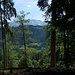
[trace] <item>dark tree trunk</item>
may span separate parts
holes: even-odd
[[[0,15],[1,13],[0,17],[1,15],[1,24],[2,36],[2,43],[3,55],[3,66],[5,69],[5,51],[4,38],[4,28],[3,24],[2,13],[3,12],[2,9]],[[0,7],[1,9],[1,5]]]
[[[55,68],[56,59],[55,56],[55,46],[56,36],[56,32],[55,31],[56,30],[52,31],[51,38],[51,67]]]
[[[2,24],[2,42],[3,40],[2,44],[3,54],[3,66],[5,69],[5,50],[4,39],[4,28]]]
[[[69,60],[70,62],[69,53],[69,30],[67,30],[67,56],[66,61],[67,59],[67,63],[66,67],[69,68]]]
[[[56,40],[56,33],[55,28],[56,16],[56,7],[55,0],[52,0],[52,24],[54,28],[51,33],[51,68],[55,68],[56,59],[55,56],[55,48],[56,44],[55,46]]]
[[[69,57],[68,59],[69,53],[68,55],[69,51],[69,46],[68,41],[69,41],[68,37],[67,30],[64,29],[64,61],[66,68],[69,68]]]
[[[4,52],[5,58],[5,68],[8,68],[8,53],[6,43],[6,25],[5,23],[4,34],[4,42],[5,48]]]
[[[23,24],[22,22],[22,26],[23,32],[22,30],[23,34],[23,38],[24,44],[24,48],[25,52],[24,50],[25,57],[25,61],[24,59],[25,65],[24,67],[29,67],[27,66],[27,62],[26,51],[26,33],[25,33]]]
[[[1,30],[2,30],[3,68],[6,68],[7,67],[7,51],[6,51],[6,27],[5,27],[5,6],[4,6],[4,11],[1,9],[1,5],[0,5],[0,9],[1,11],[0,11],[0,20],[1,20],[0,22],[1,22]],[[3,12],[4,14],[2,14]],[[2,15],[4,15],[2,16]],[[4,16],[4,17],[3,16]]]
[[[8,66],[8,58],[6,45],[6,26],[7,22],[5,16],[5,2],[4,4],[4,15],[3,13],[4,17],[4,45],[5,47],[4,52],[5,58],[4,56],[5,60],[5,64],[4,62],[5,65],[5,68],[9,67]]]

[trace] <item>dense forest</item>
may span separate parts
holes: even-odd
[[[27,27],[26,30],[27,30],[26,33],[30,33],[26,35],[26,39],[28,39],[26,41],[27,47],[35,48],[39,50],[44,47],[46,47],[46,32],[44,28],[44,26],[37,26],[30,25],[26,26],[23,28]],[[14,37],[11,38],[11,41],[14,43],[12,44],[18,46],[18,48],[22,46],[23,45],[23,41],[22,30],[21,26],[17,26],[19,27],[13,27],[11,28],[13,32],[14,36]]]
[[[28,47],[31,46],[32,43],[34,45],[37,46],[37,49],[41,49],[42,47],[46,47],[46,29],[45,31],[44,26],[38,26],[28,25],[28,32],[30,30],[31,31],[29,35],[26,36],[27,40]],[[13,32],[14,37],[10,38],[11,40],[9,41],[12,41],[13,45],[17,45],[17,41],[18,43],[18,47],[24,44],[23,43],[22,40],[23,42],[22,35],[22,30],[20,26],[16,27],[10,27],[10,28]],[[2,37],[1,32],[1,28],[0,30],[0,41]],[[36,34],[37,34],[37,35],[36,36]],[[1,44],[1,43],[0,42],[0,44]]]
[[[27,57],[26,55],[27,59],[27,67],[31,67],[35,68],[39,67],[42,68],[40,67],[45,67],[47,68],[50,64],[49,55],[48,57],[49,52],[46,48],[47,46],[47,41],[46,43],[47,38],[46,37],[46,33],[45,26],[41,26],[37,25],[33,26],[34,25],[24,25],[24,30],[26,30],[26,51]],[[10,30],[12,31],[10,35],[9,33],[7,36],[6,43],[8,54],[8,66],[9,68],[14,67],[24,67],[25,63],[24,65],[24,45],[23,41],[24,42],[23,38],[22,27],[21,25],[17,26],[13,25],[12,28],[10,25]],[[0,55],[1,53],[1,58],[0,63],[1,63],[0,67],[2,68],[3,67],[2,58],[2,42],[0,42],[1,46],[0,44],[0,51],[1,49]],[[0,38],[2,37],[1,32],[0,30],[0,36],[1,34]],[[48,54],[43,54],[47,52]],[[49,64],[46,64],[44,63],[48,63]],[[46,59],[46,62],[45,61]]]
[[[38,5],[40,9],[41,10],[45,12],[46,19],[45,17],[45,19],[48,24],[47,30],[48,32],[51,31],[51,42],[50,41],[51,45],[51,67],[56,67],[56,62],[60,60],[59,64],[60,63],[61,63],[60,66],[63,66],[62,64],[64,64],[65,69],[66,68],[74,68],[75,66],[75,52],[74,48],[75,42],[74,38],[75,38],[74,34],[75,32],[75,15],[74,11],[75,13],[75,7],[74,9],[75,5],[75,1],[73,0],[60,0],[62,1],[58,0],[59,1],[53,0],[52,0],[50,5],[49,0],[43,0],[45,1],[41,0],[38,0]],[[50,34],[48,35],[49,37],[50,35]],[[58,55],[59,53],[59,57]],[[58,58],[60,59],[57,59]]]
[[[11,68],[15,67],[20,68],[32,67],[33,68],[46,68],[56,70],[56,68],[65,69],[75,69],[75,12],[75,0],[52,0],[50,3],[49,0],[38,0],[37,5],[40,9],[40,10],[44,12],[45,22],[48,24],[45,26],[40,26],[24,25],[28,23],[29,23],[30,20],[28,19],[26,19],[26,15],[30,14],[23,11],[20,12],[20,15],[18,15],[16,9],[14,8],[14,4],[13,0],[1,0],[0,3],[0,28],[1,26],[0,31],[0,68]],[[15,22],[19,24],[17,27],[10,27],[9,24],[8,20],[12,21],[11,20],[11,17],[14,17],[12,16],[16,17],[15,20]]]

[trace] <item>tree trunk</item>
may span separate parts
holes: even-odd
[[[3,54],[3,68],[5,68],[5,50],[4,39],[4,29],[2,24],[2,42],[3,40],[2,44]]]
[[[5,68],[9,67],[8,66],[8,58],[6,45],[6,23],[7,25],[6,21],[7,23],[5,16],[5,4],[4,7],[4,15],[3,13],[4,17],[4,43],[5,49],[4,53],[5,57],[4,56],[5,60]]]
[[[4,39],[5,51],[4,53],[5,57],[5,68],[8,68],[8,53],[6,43],[6,25],[5,23],[4,34],[5,35]]]
[[[25,52],[24,50],[25,60],[24,59],[25,64],[24,67],[29,67],[27,66],[27,62],[26,51],[26,35],[24,31],[24,27],[22,22],[23,35],[24,47]]]
[[[54,68],[55,68],[55,64],[56,60],[55,55],[55,47],[56,35],[55,36],[56,33],[54,29],[51,34],[51,67]]]
[[[69,41],[68,38],[67,30],[64,29],[64,61],[66,68],[69,68],[68,59],[69,59],[68,56],[69,47],[68,42]]]
[[[67,68],[69,68],[69,30],[67,30],[67,61],[68,59],[67,64]]]
[[[56,60],[55,55],[55,48],[56,44],[55,46],[56,40],[56,33],[55,28],[56,16],[56,5],[55,0],[52,0],[52,24],[54,28],[51,33],[51,68],[55,68],[55,64]]]
[[[3,68],[6,68],[7,66],[7,57],[6,44],[6,32],[5,23],[5,5],[4,7],[4,11],[1,10],[0,15],[1,24],[2,34],[2,43],[3,55]],[[0,7],[1,9],[1,4]],[[1,13],[3,12],[4,14]],[[3,15],[4,15],[4,17],[2,16]]]
[[[1,21],[1,25],[2,35],[2,43],[3,55],[3,68],[5,68],[5,51],[4,38],[4,29],[3,22],[2,18],[3,20],[2,15],[2,9],[0,13],[1,19],[0,17]],[[1,4],[0,7],[1,9]]]

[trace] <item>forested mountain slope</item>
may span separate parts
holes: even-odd
[[[25,28],[26,26],[24,26],[25,30],[27,34],[26,34],[26,45],[27,47],[35,48],[40,50],[42,48],[46,47],[46,31],[44,30],[44,26],[39,26],[39,25],[33,26],[33,25],[28,25],[27,28]],[[15,46],[15,48],[20,48],[21,46],[23,46],[23,34],[22,34],[22,29],[21,26],[15,26],[16,27],[12,26],[12,27],[10,27],[11,31],[13,32],[13,35],[14,37],[8,37],[9,39],[7,39],[7,43],[8,41],[12,41],[13,45]],[[0,29],[0,40],[2,36],[1,36],[1,29]],[[2,44],[0,43],[0,45]],[[12,39],[10,40],[10,39]],[[1,46],[0,47],[1,47]]]
[[[24,30],[29,34],[26,34],[26,46],[29,47],[33,48],[40,49],[44,47],[46,47],[46,33],[44,29],[42,28],[45,26],[38,26],[28,25],[26,29]],[[10,40],[14,43],[12,44],[16,46],[17,44],[17,47],[21,47],[23,44],[23,38],[21,26],[17,26],[19,27],[12,27],[11,30],[12,30],[14,35],[16,38],[12,37],[14,38]]]

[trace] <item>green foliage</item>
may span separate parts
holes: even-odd
[[[42,52],[42,50],[39,52],[41,60],[40,58],[39,62],[40,68],[46,68],[50,67],[50,48],[48,46],[46,50],[45,48]]]
[[[27,48],[26,51],[26,57],[24,54],[24,48],[23,47],[19,50],[18,54],[21,54],[19,56],[20,62],[19,63],[19,67],[24,67],[25,64],[29,66],[27,67],[34,67],[33,63],[32,65],[33,59],[31,59],[35,56],[33,55],[38,51],[34,48]],[[25,62],[25,57],[27,61],[27,63],[25,63]]]
[[[12,36],[12,33],[10,29],[9,28],[8,20],[11,20],[11,17],[15,16],[16,18],[16,9],[14,8],[14,4],[13,0],[1,0],[0,3],[0,12],[1,10],[0,15],[0,19],[1,17],[0,22],[1,29],[2,33],[1,31],[2,35],[2,44],[3,48],[2,46],[3,50],[3,66],[4,68],[8,67],[8,63],[7,65],[8,61],[7,63],[7,55],[8,57],[7,53],[6,46],[6,41],[7,35],[6,37],[7,33],[11,33]]]
[[[49,53],[47,53],[48,50],[45,50],[45,47],[41,47],[41,49],[40,50],[37,50],[36,48],[30,48],[30,47],[28,47],[26,48],[26,57],[24,53],[25,53],[24,46],[22,45],[20,47],[16,47],[20,45],[13,45],[13,42],[15,43],[17,43],[17,42],[14,41],[12,42],[12,41],[9,40],[12,38],[9,36],[10,38],[7,39],[8,62],[9,61],[8,67],[9,66],[10,69],[11,67],[26,67],[27,66],[27,67],[38,68],[38,67],[46,67],[47,68],[49,66],[50,63],[49,63],[50,61],[48,60],[49,59],[49,56],[48,55],[49,55]],[[40,45],[41,44],[35,43],[34,41],[33,42],[34,42],[33,45],[37,44],[36,45]],[[27,63],[24,61],[27,60]],[[2,62],[2,59],[1,59],[1,62]],[[44,52],[44,50],[46,51]],[[14,38],[15,36],[13,37]],[[32,38],[29,38],[32,39]],[[48,65],[47,62],[48,62]],[[2,66],[2,63],[1,66]],[[14,48],[16,48],[14,49]],[[41,51],[41,50],[43,50]],[[42,55],[44,55],[42,56]],[[44,61],[42,62],[42,61]],[[42,64],[42,63],[44,63]],[[16,33],[16,32],[15,32]],[[13,40],[13,39],[12,40]],[[19,44],[19,43],[18,43]],[[32,44],[32,43],[31,43]],[[28,45],[29,45],[29,44]],[[46,54],[47,53],[47,54]],[[48,54],[48,55],[47,54]],[[2,56],[2,55],[1,55]],[[47,58],[48,57],[48,58]],[[41,63],[41,64],[40,64]]]
[[[26,31],[26,46],[28,47],[32,47],[40,50],[42,47],[46,47],[46,33],[44,29],[43,30],[43,26],[36,26],[28,25],[26,29],[25,27],[27,26],[25,24],[24,27]],[[19,27],[12,27],[11,30],[12,30],[14,34],[13,33],[14,37],[13,36],[10,40],[13,44],[15,46],[19,46],[15,48],[20,48],[23,44],[23,39],[22,35],[23,37],[22,32],[21,26],[17,26]],[[37,34],[37,35],[36,36],[36,34]],[[36,45],[35,46],[35,44],[36,44]]]
[[[65,67],[68,68],[69,68],[73,65],[74,61],[75,60],[71,59],[75,57],[73,56],[74,54],[74,48],[73,44],[74,46],[75,44],[73,37],[74,39],[75,37],[73,34],[75,27],[75,16],[74,18],[75,14],[74,11],[75,13],[74,7],[75,9],[75,1],[73,0],[61,0],[63,1],[57,0],[59,1],[53,0],[52,0],[50,5],[49,0],[38,0],[38,6],[42,9],[40,10],[45,10],[45,14],[46,22],[50,23],[49,24],[51,23],[54,28],[51,27],[52,28],[51,29],[55,29],[56,31],[56,60],[58,63],[56,64],[62,66],[62,64],[64,65],[65,63]],[[48,32],[48,30],[49,29],[51,28],[50,27],[49,27],[47,30],[47,31],[48,35],[50,35]],[[62,37],[59,36],[61,35]],[[53,46],[52,43],[51,45]],[[51,30],[49,30],[50,32]],[[51,36],[48,36],[49,37]]]
[[[9,53],[9,66],[10,68],[14,67],[18,67],[18,64],[19,60],[17,56],[17,52],[13,50],[10,50]]]
[[[28,67],[27,61],[27,57],[26,56],[22,56],[22,58],[21,58],[19,63],[18,66],[18,67],[22,68],[20,67],[24,68]]]
[[[17,53],[14,49],[13,51],[14,47],[11,42],[7,42],[7,46],[8,56],[8,63],[9,61],[8,66],[8,67],[12,68],[10,67],[18,67],[18,62],[19,60],[17,56]]]
[[[0,68],[4,67],[3,66],[2,55],[3,57],[2,49],[0,49]]]

